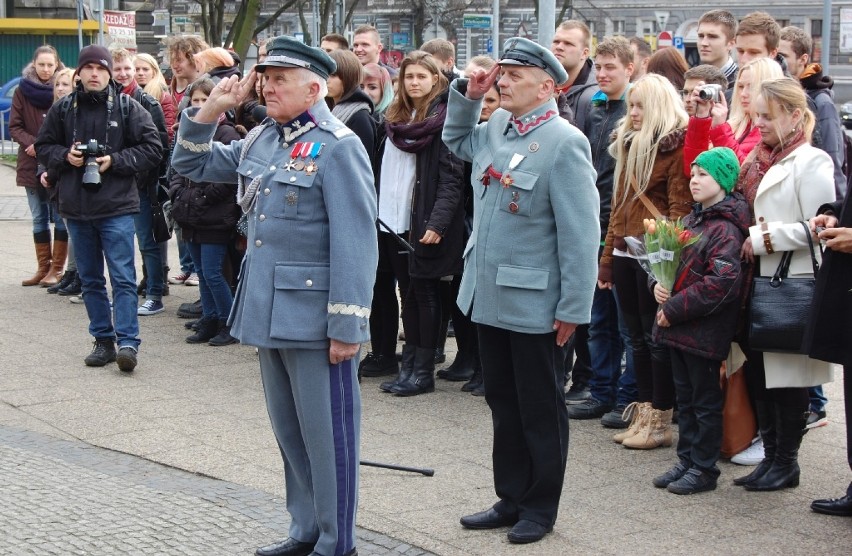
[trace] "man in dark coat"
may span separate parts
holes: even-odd
[[[847,457],[849,465],[852,470],[852,294],[849,289],[852,282],[852,210],[846,196],[846,201],[823,205],[818,211],[818,216],[810,220],[810,228],[816,231],[817,227],[826,228],[817,235],[826,248],[818,277],[808,331],[809,353],[810,357],[843,365],[847,445]],[[849,483],[845,496],[835,499],[820,499],[812,502],[811,509],[816,512],[831,515],[852,516],[852,482]]]

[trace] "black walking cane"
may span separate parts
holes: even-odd
[[[430,477],[434,475],[434,469],[428,468],[420,468],[381,463],[372,461],[360,460],[360,465],[364,466],[418,473]],[[388,231],[397,241],[403,247],[410,253],[414,253],[414,249],[406,240],[396,233],[384,222],[377,217],[378,224]]]

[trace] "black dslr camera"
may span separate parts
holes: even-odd
[[[99,165],[95,158],[106,156],[105,147],[96,140],[92,139],[84,143],[78,144],[75,148],[84,155],[84,174],[82,180],[82,187],[90,191],[96,191],[100,189],[101,185],[101,176],[99,170]]]

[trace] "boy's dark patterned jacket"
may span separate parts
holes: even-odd
[[[684,249],[678,274],[670,299],[660,306],[671,326],[665,328],[654,325],[653,341],[711,360],[725,360],[737,327],[745,275],[740,260],[740,251],[748,232],[750,221],[748,204],[739,193],[734,193],[715,205],[702,210],[700,204],[696,204],[692,212],[684,218],[684,226],[694,234],[701,234],[699,241]]]

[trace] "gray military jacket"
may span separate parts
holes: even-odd
[[[294,120],[279,127],[269,118],[245,139],[226,145],[211,142],[217,124],[198,124],[189,118],[194,109],[184,111],[172,160],[175,171],[197,182],[239,183],[241,193],[256,190],[256,195],[241,198],[248,215],[248,248],[241,267],[237,292],[229,320],[232,334],[244,344],[267,348],[327,349],[330,338],[349,343],[361,343],[369,339],[368,321],[378,256],[376,233],[377,202],[370,163],[361,141],[329,112],[323,100]],[[312,143],[312,148],[293,157],[296,146]]]
[[[457,304],[474,322],[524,333],[539,334],[552,332],[554,320],[578,324],[589,323],[597,273],[597,256],[599,244],[599,200],[588,141],[579,130],[558,116],[557,102],[551,100],[518,119],[502,108],[494,112],[488,122],[477,125],[481,102],[468,99],[459,91],[466,89],[466,80],[455,80],[451,86],[443,140],[456,155],[473,163],[472,180],[474,195],[474,229],[465,250],[465,268]]]

